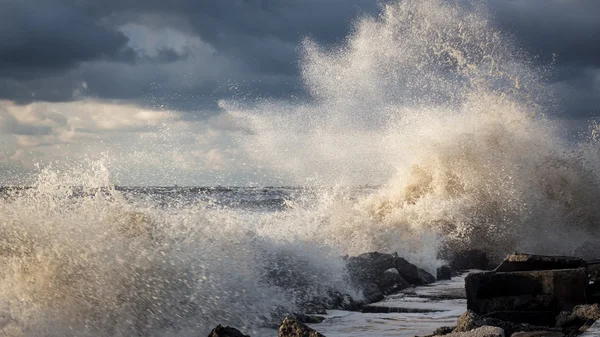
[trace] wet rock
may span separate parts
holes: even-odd
[[[368,303],[381,300],[383,295],[392,293],[406,288],[412,285],[422,285],[434,278],[424,272],[419,272],[418,268],[396,254],[388,254],[376,252],[372,252],[353,257],[346,258],[348,275],[352,284],[357,288],[362,291],[364,296]]]
[[[278,337],[323,337],[325,336],[314,330],[292,317],[286,317],[283,321],[279,328]]]
[[[432,275],[426,271],[422,269],[418,268],[418,273],[421,284],[431,284],[437,281],[437,279]]]
[[[518,332],[511,335],[511,337],[562,337],[565,335],[561,332],[551,331],[537,331],[533,332]]]
[[[228,326],[224,327],[222,325],[218,325],[215,329],[212,330],[208,336],[209,337],[250,337],[247,335],[245,335],[238,330],[232,327]]]
[[[441,336],[449,334],[453,332],[454,328],[452,327],[441,327],[437,329],[436,329],[432,335],[433,336]]]
[[[328,291],[326,295],[312,297],[302,302],[298,306],[298,311],[305,314],[326,314],[326,310],[336,310],[359,311],[365,303],[354,300],[349,294],[341,293],[337,291]]]
[[[372,283],[363,286],[363,295],[367,303],[372,303],[380,301],[384,299],[384,295],[383,293],[376,284]]]
[[[455,270],[467,270],[471,269],[486,270],[489,268],[489,261],[486,253],[480,250],[474,249],[464,251],[454,252],[450,257],[450,267]]]
[[[525,331],[525,332],[536,331],[559,331],[561,329],[534,325],[523,323],[519,323],[504,321],[499,319],[488,317],[483,317],[478,315],[471,311],[467,311],[458,318],[457,326],[453,332],[463,332],[472,330],[484,326],[493,326],[502,328],[507,336],[511,336],[513,333]]]
[[[394,264],[395,262],[395,267],[399,272],[402,277],[411,284],[418,285],[422,285],[421,280],[419,276],[419,272],[417,267],[409,262],[403,258],[399,257],[395,254]]]
[[[499,311],[549,311],[557,314],[561,311],[570,310],[577,305],[586,303],[587,297],[587,274],[585,268],[572,269],[516,272],[503,273],[499,272],[470,273],[465,280],[465,287],[467,295],[467,307],[475,313],[484,314]]]
[[[572,312],[563,311],[557,316],[556,323],[557,327],[563,327],[581,326],[585,324],[587,320],[595,321],[600,319],[600,304],[593,304],[591,305],[579,305],[573,308]]]
[[[526,323],[534,325],[543,326],[554,326],[556,322],[556,316],[554,312],[548,311],[498,311],[482,315],[482,317],[487,317],[517,323]]]
[[[576,331],[581,332],[591,332],[593,326],[597,325],[598,321],[599,323],[600,321],[592,320],[588,320]],[[600,335],[600,331],[598,331],[597,330],[596,335]]]
[[[376,280],[378,288],[381,292],[385,294],[389,294],[403,289],[409,288],[410,284],[402,277],[396,268],[390,268],[383,273],[382,277]]]
[[[506,337],[503,329],[498,327],[492,326],[482,326],[480,327],[469,331],[463,332],[453,332],[444,336],[448,337]]]
[[[586,327],[585,331],[579,336],[583,337],[600,336],[600,321],[595,321],[591,326],[587,327]]]
[[[437,280],[450,280],[452,277],[452,271],[450,267],[450,266],[445,265],[438,268],[437,269]]]
[[[465,332],[474,329],[476,326],[476,322],[475,322],[478,317],[475,313],[469,310],[468,310],[459,317],[456,328],[455,327],[454,332]]]
[[[538,270],[569,269],[574,269],[586,267],[586,263],[581,259],[575,257],[559,256],[547,256],[515,253],[515,254],[510,255],[493,271],[500,272],[531,271]]]

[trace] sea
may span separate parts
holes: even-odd
[[[598,258],[600,217],[600,127],[592,120],[574,137],[560,117],[560,102],[552,82],[554,65],[526,52],[514,37],[497,27],[493,14],[481,2],[429,0],[383,1],[379,15],[358,17],[345,41],[326,47],[307,37],[299,46],[299,69],[307,98],[264,99],[249,105],[234,98],[218,103],[224,118],[239,131],[233,147],[247,167],[257,167],[287,183],[274,186],[126,186],[117,185],[112,164],[99,162],[63,168],[41,167],[27,184],[7,184],[0,192],[0,330],[4,336],[93,337],[165,336],[181,337],[206,335],[218,324],[233,326],[252,336],[276,336],[273,325],[279,313],[296,311],[302,302],[338,291],[360,299],[362,295],[348,283],[343,256],[375,251],[396,253],[431,273],[444,263],[444,252],[477,248],[498,259],[513,251]],[[348,326],[362,320],[385,322],[385,336],[411,336],[423,330],[393,328],[402,316],[353,316],[349,313],[330,312],[322,328],[334,336],[378,335],[375,324],[362,324],[359,331]],[[411,327],[432,327],[416,317]]]

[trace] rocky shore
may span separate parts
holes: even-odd
[[[586,261],[573,257],[511,254],[495,268],[490,270],[490,263],[485,253],[478,251],[466,251],[453,256],[448,265],[438,268],[436,277],[395,254],[373,252],[345,258],[350,283],[363,294],[364,299],[356,300],[349,295],[332,292],[327,298],[313,299],[306,302],[297,313],[281,313],[282,319],[278,329],[278,337],[315,336],[324,336],[308,325],[320,330],[317,325],[327,320],[327,310],[340,310],[360,312],[364,314],[421,313],[441,311],[431,304],[466,300],[467,311],[459,317],[453,326],[441,327],[428,336],[467,337],[545,337],[600,336],[600,261]],[[421,295],[414,291],[415,287],[428,287],[437,281],[456,277],[467,270],[472,270],[464,279],[464,293],[456,294]],[[218,326],[210,333],[209,337],[249,337],[235,328]],[[421,296],[427,299],[428,305],[418,301],[420,305],[391,305],[389,300],[397,296],[417,299]],[[397,336],[406,336],[406,332],[399,332]]]

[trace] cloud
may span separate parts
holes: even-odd
[[[201,123],[183,119],[178,111],[145,109],[133,104],[117,101],[86,100],[58,103],[45,103],[41,102],[19,105],[6,101],[0,102],[0,142],[3,146],[0,150],[0,167],[12,167],[11,171],[5,170],[0,176],[0,182],[22,180],[27,175],[34,178],[37,165],[44,166],[50,164],[59,169],[70,167],[89,160],[109,161],[111,168],[116,175],[116,181],[127,184],[190,184],[213,184],[217,173],[224,179],[245,169],[239,160],[242,155],[232,145],[235,131],[224,118],[217,118]]]
[[[558,0],[541,0],[519,1],[494,0],[489,3],[498,22],[502,27],[515,35],[522,46],[529,50],[533,54],[541,55],[547,59],[555,54],[561,64],[574,64],[580,66],[600,66],[600,13],[600,2],[593,0],[586,0],[577,2]]]
[[[300,90],[297,73],[297,45],[304,36],[311,36],[319,41],[330,43],[342,41],[358,13],[376,11],[378,4],[371,0],[312,0],[295,2],[282,0],[220,1],[214,0],[204,1],[178,0],[173,3],[153,0],[137,1],[48,0],[40,3],[32,0],[7,0],[0,3],[0,98],[9,99],[23,104],[40,100],[52,102],[79,100],[81,95],[74,95],[82,82],[89,83],[84,95],[101,99],[128,99],[153,104],[152,99],[157,99],[173,108],[189,110],[216,110],[216,100],[236,95],[234,87],[248,97],[281,97]]]
[[[124,34],[110,27],[106,27],[94,20],[90,20],[84,13],[69,5],[64,1],[49,0],[40,2],[31,0],[4,0],[0,5],[0,76],[7,78],[22,79],[30,79],[45,76],[66,70],[82,62],[103,58],[111,60],[132,61],[135,54],[127,45],[128,39]]]

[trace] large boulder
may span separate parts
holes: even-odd
[[[221,325],[219,325],[214,329],[212,330],[208,336],[209,337],[250,337],[247,335],[245,335],[238,330],[232,327],[227,326],[225,327]]]
[[[586,264],[584,260],[575,257],[559,256],[547,256],[515,253],[506,257],[506,259],[493,271],[500,272],[531,271],[538,270],[570,269],[585,268]]]
[[[403,258],[399,257],[396,253],[390,254],[375,252],[370,252],[354,257],[350,257],[346,258],[348,275],[352,284],[358,289],[362,291],[366,299],[369,303],[382,299],[381,295],[389,294],[409,287],[412,285],[422,285],[434,282],[435,278],[423,270],[421,270]]]
[[[395,268],[391,268],[386,270],[380,278],[375,281],[381,292],[387,294],[404,289],[409,288],[410,284],[400,275],[399,271]]]
[[[435,277],[426,271],[420,268],[418,269],[418,273],[421,285],[422,284],[431,284],[437,281],[436,277]]]
[[[292,317],[286,317],[280,326],[278,333],[278,337],[325,337],[313,329],[301,323],[296,319]]]
[[[549,311],[555,314],[573,309],[577,305],[587,303],[587,272],[585,268],[574,269],[552,270],[517,272],[493,272],[471,273],[465,278],[465,286],[467,297],[467,308],[480,315],[498,311]]]
[[[437,280],[450,280],[452,277],[452,270],[450,267],[450,266],[445,265],[438,268],[437,269]]]

